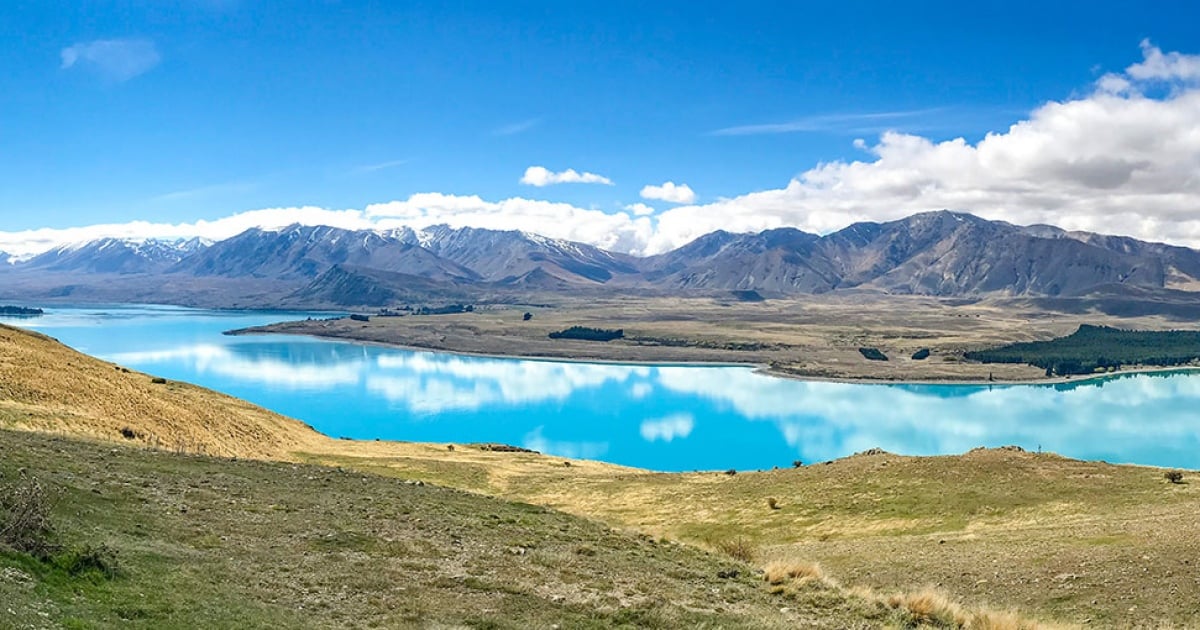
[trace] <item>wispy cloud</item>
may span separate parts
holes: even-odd
[[[124,82],[147,72],[157,66],[162,59],[153,41],[145,39],[111,39],[76,43],[69,47],[62,49],[60,53],[62,69],[83,68],[89,69],[108,79],[118,82]]]
[[[523,133],[539,125],[542,120],[534,118],[505,125],[492,130],[491,135],[496,136],[510,136]]]
[[[838,131],[852,131],[856,132],[877,131],[889,128],[895,123],[913,119],[943,111],[943,107],[916,110],[812,115],[785,122],[734,126],[711,131],[709,135],[724,136],[762,135],[807,132]]]
[[[398,159],[378,163],[358,166],[351,170],[354,173],[362,174],[371,173],[401,166],[412,162],[408,159]]]
[[[588,172],[579,172],[571,168],[560,172],[553,172],[541,166],[530,166],[525,172],[519,183],[538,187],[542,187],[550,185],[568,183],[579,183],[613,185],[612,180],[604,176]]]
[[[236,181],[203,186],[170,192],[153,197],[150,201],[156,203],[162,203],[213,197],[232,194],[237,194],[249,192],[257,186],[255,182]]]

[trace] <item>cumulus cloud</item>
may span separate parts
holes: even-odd
[[[653,215],[656,211],[656,209],[643,203],[634,203],[624,207],[624,209],[636,216],[648,216]]]
[[[1071,229],[1117,233],[1193,246],[1200,246],[1200,176],[1200,95],[1197,83],[1200,56],[1166,53],[1147,43],[1143,47],[1143,60],[1118,74],[1105,75],[1090,94],[1073,100],[1046,103],[1004,132],[989,133],[976,144],[961,138],[938,142],[912,134],[885,131],[874,145],[863,145],[872,159],[823,163],[797,176],[783,188],[761,191],[701,206],[683,206],[660,214],[650,251],[664,251],[713,230],[754,231],[788,225],[823,234],[861,220],[889,221],[916,212],[945,208],[969,211],[984,217],[1021,224],[1048,223]],[[1164,96],[1151,96],[1165,80],[1171,87]]]
[[[613,185],[613,183],[609,178],[589,172],[580,173],[573,169],[569,169],[559,172],[554,172],[542,166],[530,166],[525,172],[519,183],[539,187],[543,187],[551,185],[569,183],[579,183]]]
[[[111,39],[77,43],[60,51],[61,69],[88,68],[111,80],[123,82],[145,73],[152,69],[160,63],[161,57],[153,41],[142,39]]]
[[[693,190],[686,184],[676,184],[670,180],[658,186],[648,185],[642,188],[640,192],[640,196],[646,199],[659,200],[679,204],[689,204],[695,201],[696,196]]]

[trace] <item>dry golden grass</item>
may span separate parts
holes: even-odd
[[[327,439],[305,425],[237,399],[183,383],[154,383],[152,377],[80,354],[38,333],[0,326],[0,423],[10,426],[110,440],[133,441],[143,445],[173,451],[256,458],[278,458],[290,452],[311,448]]]
[[[806,580],[821,581],[827,579],[819,563],[786,561],[774,561],[764,566],[764,579],[768,584],[776,585],[795,580]]]
[[[971,630],[1045,630],[1064,629],[1070,626],[1040,622],[1025,618],[1015,612],[973,608],[969,608],[956,601],[944,592],[930,587],[911,593],[892,595],[881,599],[889,608],[899,612],[902,622],[906,627],[926,627]]]
[[[890,608],[901,611],[908,625],[919,627],[926,626],[941,628],[964,628],[971,618],[957,602],[952,601],[944,594],[931,589],[925,589],[915,593],[894,595],[887,598],[887,604]]]

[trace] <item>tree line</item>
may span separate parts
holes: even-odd
[[[1044,369],[1047,375],[1068,375],[1087,374],[1119,368],[1124,365],[1172,366],[1185,364],[1200,358],[1200,331],[1147,331],[1127,330],[1103,326],[1081,325],[1076,332],[1068,336],[1046,341],[1014,343],[991,349],[968,352],[964,354],[965,359],[989,363],[1025,363]]]

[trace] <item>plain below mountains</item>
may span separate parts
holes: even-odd
[[[424,230],[358,231],[297,225],[275,230],[253,229],[219,242],[104,239],[55,249],[0,270],[0,298],[31,300],[138,301],[214,306],[375,307],[444,300],[489,301],[550,294],[759,295],[771,298],[850,291],[963,298],[1026,298],[1052,301],[1101,296],[1106,299],[1192,301],[1200,292],[1200,251],[1123,237],[1067,231],[1050,226],[1019,226],[941,210],[886,223],[863,222],[824,236],[786,227],[747,235],[716,231],[675,250],[651,257],[637,257],[525,232],[435,226]]]

